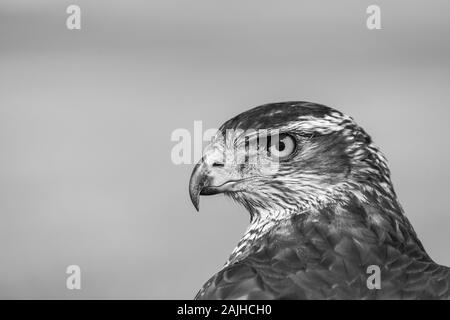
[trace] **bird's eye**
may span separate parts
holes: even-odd
[[[294,152],[296,148],[296,144],[295,139],[291,136],[287,134],[280,134],[278,138],[278,139],[271,138],[268,144],[269,144],[268,149],[270,155],[281,160],[285,159],[288,157]]]

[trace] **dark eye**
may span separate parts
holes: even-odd
[[[294,152],[296,148],[296,144],[295,139],[291,136],[287,134],[280,134],[278,138],[274,137],[271,138],[269,144],[268,148],[270,155],[279,159],[285,159],[288,157]]]

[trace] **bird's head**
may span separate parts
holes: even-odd
[[[266,215],[273,219],[282,218],[289,214],[316,209],[333,203],[349,201],[355,197],[362,201],[384,194],[395,197],[385,159],[372,142],[370,136],[349,117],[338,111],[322,105],[306,102],[283,102],[263,105],[244,112],[224,123],[205,151],[203,157],[195,167],[190,180],[189,190],[191,199],[198,211],[199,196],[223,193],[231,197],[246,207],[252,217]]]

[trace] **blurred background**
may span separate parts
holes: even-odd
[[[289,100],[313,101],[334,107],[352,116],[369,132],[388,158],[396,190],[407,214],[432,258],[442,264],[450,265],[450,212],[448,208],[450,148],[450,40],[450,1],[400,0],[283,1],[243,0],[212,1],[134,0],[61,1],[1,0],[0,9],[0,298],[78,299],[83,298],[191,299],[210,276],[219,270],[245,230],[249,217],[244,210],[222,196],[202,198],[201,213],[195,212],[188,195],[188,181],[193,165],[173,165],[170,152],[176,143],[169,138],[176,128],[186,128],[192,132],[195,119],[203,121],[203,128],[215,128],[238,113],[264,103]],[[66,266],[78,264],[82,271],[82,290],[66,290]],[[372,4],[380,5],[382,30],[369,31],[366,26],[366,8]],[[73,3],[81,7],[81,30],[68,30],[66,8]]]

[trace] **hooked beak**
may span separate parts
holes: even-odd
[[[230,180],[227,173],[222,164],[218,165],[209,165],[202,159],[195,167],[192,173],[189,184],[189,192],[192,203],[198,212],[199,208],[200,195],[213,195],[229,191],[233,191],[233,186],[240,180]]]

